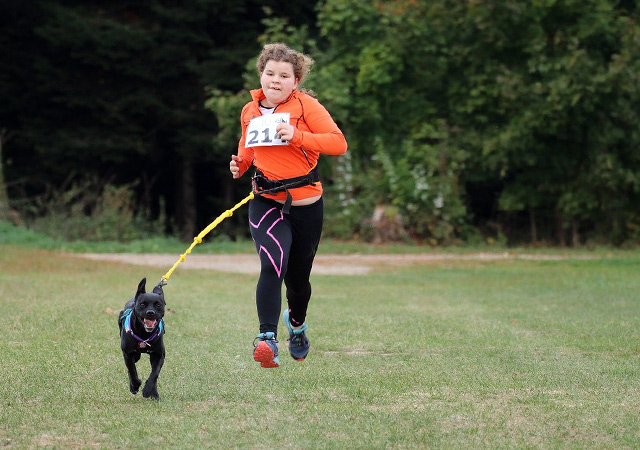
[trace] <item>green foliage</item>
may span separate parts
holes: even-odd
[[[407,224],[413,236],[426,240],[433,245],[454,243],[465,222],[466,208],[461,199],[461,189],[457,182],[464,168],[466,152],[454,147],[445,123],[439,123],[434,126],[426,125],[414,135],[414,139],[405,141],[394,161],[384,148],[382,142],[378,140],[377,158],[380,162],[389,183],[390,201],[401,209],[407,218]]]
[[[31,212],[33,218],[30,228],[57,239],[72,241],[76,240],[89,241],[115,241],[126,242],[151,236],[164,234],[164,218],[162,214],[157,221],[152,221],[148,212],[141,208],[136,203],[132,186],[116,186],[109,184],[102,185],[94,179],[83,179],[75,182],[63,190],[50,189],[49,194],[37,200]]]
[[[554,211],[563,227],[573,224],[607,235],[614,232],[618,243],[632,237],[621,230],[620,224],[628,220],[638,198],[637,175],[640,169],[638,153],[631,150],[640,144],[640,136],[632,123],[637,123],[640,103],[635,74],[640,47],[628,38],[638,34],[638,23],[631,20],[624,8],[617,9],[605,1],[569,2],[551,6],[535,5],[525,10],[532,18],[530,40],[521,46],[520,54],[527,56],[525,68],[511,67],[501,79],[505,82],[499,98],[510,120],[485,135],[482,154],[484,159],[479,165],[498,172],[506,185],[499,203],[507,210],[530,209]],[[600,220],[607,216],[608,227]]]
[[[433,243],[452,243],[465,220],[466,212],[463,202],[463,187],[458,182],[467,157],[459,142],[459,133],[437,109],[435,97],[429,98],[434,80],[428,76],[430,70],[438,70],[423,58],[423,45],[416,45],[415,39],[424,40],[423,23],[415,23],[423,4],[414,9],[409,3],[353,2],[330,0],[323,3],[319,16],[321,32],[330,44],[329,50],[319,71],[319,93],[327,96],[334,108],[348,139],[353,157],[354,171],[370,172],[369,181],[379,176],[377,164],[381,164],[384,183],[376,182],[351,188],[358,193],[377,188],[377,202],[386,201],[400,207],[413,237]]]
[[[559,236],[571,226],[574,234],[613,236],[618,244],[634,237],[640,175],[638,117],[640,94],[636,86],[640,57],[638,10],[626,4],[603,0],[560,2],[416,2],[405,0],[382,2],[327,0],[320,5],[319,27],[328,44],[318,78],[324,83],[318,92],[327,95],[347,134],[356,170],[370,170],[371,155],[382,141],[389,159],[385,171],[391,183],[391,199],[408,207],[426,194],[416,187],[420,178],[427,177],[428,184],[445,193],[453,211],[438,218],[438,227],[430,216],[433,198],[418,205],[420,221],[411,220],[419,237],[442,239],[476,222],[500,220],[491,210],[464,210],[463,205],[486,204],[474,190],[475,185],[494,185],[495,212],[536,212],[557,222]],[[446,154],[453,166],[433,179],[434,155]],[[447,131],[446,144],[440,144],[437,152],[430,146],[433,124]]]
[[[232,2],[217,0],[190,0],[180,3],[152,0],[143,2],[115,1],[107,3],[91,1],[77,3],[54,0],[45,2],[10,2],[0,19],[3,31],[0,42],[0,91],[4,100],[0,103],[0,129],[8,129],[13,138],[2,148],[10,194],[19,201],[41,195],[49,184],[60,188],[69,173],[81,171],[90,176],[107,174],[118,185],[137,183],[136,198],[157,215],[160,208],[159,199],[164,197],[170,225],[188,229],[200,224],[225,201],[218,193],[223,191],[233,198],[233,191],[228,186],[226,166],[233,147],[218,145],[216,117],[205,107],[206,93],[241,89],[244,64],[258,48],[257,40],[262,30],[263,7],[274,6],[274,1],[239,0]],[[284,12],[297,19],[306,17],[307,6],[297,4]]]
[[[346,241],[354,239],[370,242],[373,237],[373,232],[370,221],[371,215],[384,189],[383,179],[378,172],[373,170],[366,172],[352,172],[352,156],[348,153],[335,158],[333,162],[333,184],[325,183],[324,188],[326,193],[324,202],[326,217],[323,230],[323,236],[336,238]]]
[[[218,122],[219,132],[214,141],[214,145],[218,148],[223,149],[227,149],[229,155],[237,153],[238,140],[241,132],[239,113],[247,102],[248,92],[245,90],[235,93],[224,92],[219,90],[211,90],[205,106],[215,114]]]
[[[246,90],[258,87],[254,61],[264,42],[281,41],[312,55],[317,62],[304,87],[313,90],[346,134],[350,158],[322,158],[321,169],[325,185],[338,200],[331,208],[330,231],[341,236],[367,236],[367,221],[379,199],[397,203],[416,239],[447,243],[492,227],[516,240],[527,226],[540,230],[539,240],[564,244],[570,233],[574,243],[601,242],[629,245],[638,242],[640,190],[640,90],[640,10],[634,2],[606,0],[456,2],[449,0],[327,0],[291,3],[284,9],[274,1],[191,0],[177,4],[159,0],[138,3],[126,1],[72,3],[56,0],[45,2],[10,2],[0,17],[0,51],[4,56],[0,62],[0,130],[8,130],[1,150],[10,203],[42,194],[48,184],[60,187],[71,171],[103,175],[105,166],[116,185],[136,184],[136,197],[157,216],[160,198],[166,198],[169,222],[192,217],[197,209],[202,218],[245,192],[249,183],[229,181],[226,162],[237,146],[240,107],[249,99]],[[378,156],[381,146],[390,161],[383,170]],[[439,192],[444,197],[444,208],[434,207]],[[508,218],[529,218],[514,225]]]

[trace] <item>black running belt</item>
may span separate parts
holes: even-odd
[[[292,197],[288,190],[309,185],[315,186],[315,183],[320,181],[316,166],[310,172],[305,175],[297,177],[279,180],[269,180],[261,171],[256,169],[254,176],[252,178],[253,191],[255,195],[268,194],[273,194],[279,192],[285,191],[287,196],[284,206],[283,211],[284,214],[289,214],[292,201]]]

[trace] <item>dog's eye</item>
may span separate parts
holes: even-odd
[[[155,306],[158,310],[161,306],[161,303],[160,302],[157,302],[156,301]]]
[[[141,302],[140,306],[143,308],[147,307],[146,306],[146,302]]]

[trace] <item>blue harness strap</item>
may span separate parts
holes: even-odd
[[[151,342],[160,336],[164,333],[164,320],[161,318],[154,333],[147,339],[143,339],[136,335],[133,331],[131,327],[131,317],[133,312],[133,308],[127,308],[123,313],[121,320],[123,321],[123,325],[125,332],[133,336],[138,342],[143,343],[149,346],[149,342]]]

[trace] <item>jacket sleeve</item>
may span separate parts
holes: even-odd
[[[246,141],[246,131],[247,127],[244,122],[244,116],[248,105],[243,108],[240,118],[241,126],[241,136],[238,145],[238,151],[237,155],[242,158],[242,162],[239,163],[238,166],[240,170],[240,176],[242,176],[249,168],[252,164],[254,159],[254,150],[251,148],[247,148],[243,145]]]
[[[298,129],[295,130],[294,136],[290,143],[292,145],[301,147],[307,150],[312,150],[331,155],[339,155],[345,153],[347,149],[347,143],[345,137],[324,106],[312,97],[306,97],[304,103],[304,119],[311,131],[305,131]]]

